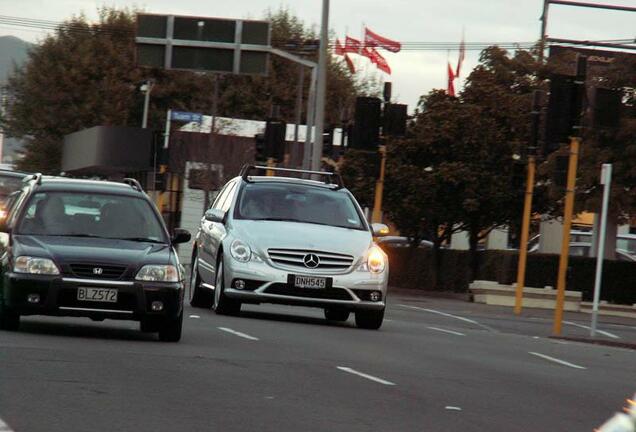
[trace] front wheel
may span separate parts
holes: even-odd
[[[224,291],[224,274],[223,257],[220,255],[217,267],[217,274],[214,295],[214,309],[217,314],[226,315],[237,315],[240,313],[241,303],[233,299],[227,297]]]
[[[355,312],[355,317],[356,325],[360,328],[367,329],[371,329],[375,330],[380,328],[382,324],[385,310],[384,309],[380,310],[361,310]]]
[[[183,315],[182,311],[181,314],[175,319],[169,320],[163,324],[159,330],[159,340],[166,342],[178,342],[181,338],[182,333]]]
[[[208,290],[205,290],[201,285],[201,280],[198,269],[198,258],[195,254],[192,264],[190,283],[190,306],[198,308],[204,308],[208,309],[212,307],[214,302],[214,298],[213,293]]]

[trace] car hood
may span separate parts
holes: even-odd
[[[347,254],[351,255],[355,258],[364,255],[372,243],[372,237],[370,231],[365,231],[314,224],[293,222],[273,221],[235,220],[232,237],[240,239],[249,244],[251,248],[264,255],[266,250],[272,248],[295,249],[311,250]]]
[[[128,267],[151,263],[156,264],[169,264],[171,260],[170,245],[123,240],[94,238],[15,235],[13,239],[13,256],[27,255],[25,256],[48,257],[60,265],[72,263],[92,263],[122,265]]]

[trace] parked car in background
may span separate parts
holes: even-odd
[[[570,244],[570,256],[576,256],[589,257],[590,253],[591,245],[587,243],[576,242]],[[636,257],[628,253],[627,251],[616,248],[616,259],[619,261],[623,261],[636,262]]]
[[[394,248],[413,247],[413,241],[407,237],[401,236],[386,236],[384,237],[380,237],[376,239],[376,243],[383,248],[388,247]],[[434,244],[430,241],[426,240],[421,240],[416,247],[421,248],[432,248]]]
[[[360,207],[351,193],[344,188],[339,177],[331,173],[319,173],[278,168],[270,170],[279,176],[257,176],[252,173],[268,169],[264,167],[245,166],[239,176],[229,181],[206,212],[196,237],[193,251],[190,302],[195,307],[213,307],[218,314],[238,314],[243,303],[273,303],[323,308],[326,320],[345,322],[353,311],[358,328],[377,329],[383,324],[389,270],[387,256],[373,241],[372,235],[387,231],[387,226],[379,224],[369,226]],[[292,178],[294,174],[311,175],[325,179],[321,181]]]
[[[0,293],[0,328],[17,331],[22,315],[41,315],[87,317],[97,321],[112,319],[140,321],[141,331],[157,332],[162,341],[179,341],[182,330],[184,286],[184,275],[173,246],[190,240],[190,233],[178,229],[170,236],[160,215],[137,181],[129,179],[122,183],[47,177],[37,174],[26,181],[7,218],[0,222],[0,237],[4,252],[2,260],[2,289]]]
[[[582,231],[572,230],[571,232],[570,239],[571,245],[577,244],[576,256],[590,256],[589,251],[591,247],[593,237],[593,233],[589,231]],[[623,256],[628,255],[636,260],[636,234],[618,234],[616,240],[616,246],[617,256],[619,255]],[[537,252],[539,249],[539,244],[541,235],[537,234],[528,241],[528,252]],[[587,246],[587,248],[583,248],[583,244]]]

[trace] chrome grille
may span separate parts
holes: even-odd
[[[328,252],[307,250],[289,249],[269,249],[268,254],[273,263],[281,265],[294,267],[311,270],[314,269],[339,271],[349,269],[353,263],[353,257],[349,255]],[[308,255],[313,255],[318,258],[318,264],[315,266],[309,266],[305,265],[305,260]]]

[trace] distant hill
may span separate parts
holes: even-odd
[[[13,69],[14,64],[21,65],[27,58],[28,51],[31,46],[31,44],[18,38],[11,36],[0,36],[0,82],[4,82]]]

